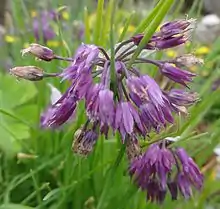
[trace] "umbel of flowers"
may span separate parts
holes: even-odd
[[[169,190],[173,199],[177,199],[178,191],[186,198],[190,197],[192,193],[191,188],[192,186],[199,190],[203,187],[203,177],[198,167],[193,160],[187,154],[183,148],[170,148],[166,140],[152,144],[145,153],[142,153],[138,144],[138,140],[147,137],[152,130],[159,134],[160,130],[169,123],[174,123],[173,114],[177,113],[186,112],[186,108],[194,103],[199,99],[195,92],[187,91],[188,83],[192,81],[195,74],[180,68],[203,62],[192,55],[187,54],[172,60],[155,60],[137,57],[132,66],[128,68],[128,63],[136,45],[138,45],[143,37],[143,34],[139,34],[129,39],[118,44],[115,50],[115,66],[112,68],[109,54],[102,48],[98,46],[82,44],[77,50],[73,58],[66,58],[58,56],[49,48],[36,44],[32,44],[26,49],[22,50],[22,54],[30,53],[40,59],[49,62],[55,59],[67,61],[71,64],[60,73],[50,74],[36,67],[32,66],[15,67],[10,70],[11,73],[18,77],[34,81],[40,80],[46,77],[59,77],[63,81],[68,79],[70,86],[58,101],[48,107],[41,117],[41,126],[44,128],[51,128],[55,129],[62,125],[74,116],[78,104],[80,100],[84,100],[87,117],[86,123],[82,125],[82,128],[75,133],[73,148],[74,152],[85,155],[89,155],[97,141],[100,134],[104,134],[107,139],[110,128],[114,134],[117,130],[120,133],[122,142],[127,145],[127,152],[130,163],[129,172],[136,184],[143,190],[147,192],[147,199],[152,201],[163,202],[167,191]],[[161,50],[177,46],[184,43],[188,40],[191,27],[192,20],[178,20],[163,24],[146,45],[145,48],[149,50]],[[182,86],[181,89],[162,90],[158,84],[153,78],[146,74],[142,74],[136,66],[136,64],[153,65],[157,67],[160,73],[168,78],[172,81]]]

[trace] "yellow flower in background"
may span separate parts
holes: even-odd
[[[31,17],[33,18],[37,16],[37,12],[34,10],[32,10],[31,13]]]
[[[60,46],[62,44],[58,41],[54,40],[51,40],[47,41],[46,45],[49,47],[54,47],[55,48]]]
[[[63,19],[65,20],[69,20],[70,18],[69,13],[67,11],[63,11],[61,14]]]
[[[9,35],[5,35],[4,39],[5,41],[5,42],[9,43],[13,43],[17,41],[17,37]]]
[[[206,46],[203,46],[199,47],[197,50],[196,48],[195,54],[198,55],[205,55],[209,53],[210,52],[210,48]]]
[[[135,30],[135,26],[131,25],[129,25],[127,29],[128,34],[129,33],[133,33]],[[123,31],[124,27],[120,27],[119,29],[119,33],[120,35]]]
[[[167,56],[171,58],[173,58],[177,56],[177,52],[173,50],[167,50],[166,53]]]

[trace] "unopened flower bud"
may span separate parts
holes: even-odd
[[[30,44],[30,46],[28,48],[21,50],[22,56],[26,54],[27,53],[29,53],[33,55],[39,59],[42,60],[47,61],[51,61],[55,56],[53,50],[52,50],[49,48],[38,44],[32,43],[34,44]]]
[[[81,130],[77,130],[74,136],[75,138],[72,146],[72,150],[76,153],[81,155],[86,156],[91,153],[98,138],[98,134],[95,131],[91,130],[83,131],[80,129]]]
[[[15,67],[9,70],[11,74],[19,78],[20,78],[32,81],[38,81],[43,79],[44,74],[43,70],[35,66],[18,66],[20,67]]]
[[[180,56],[175,59],[174,62],[176,65],[182,67],[180,66],[191,67],[195,65],[203,65],[204,63],[203,59],[199,58],[198,58],[195,56],[191,54],[186,54],[181,56]]]

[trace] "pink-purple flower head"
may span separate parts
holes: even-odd
[[[169,190],[172,197],[172,199],[177,199],[178,191],[186,198],[188,198],[192,195],[191,191],[193,186],[196,189],[201,190],[203,183],[203,176],[195,162],[188,155],[184,149],[182,148],[173,149],[169,148],[165,145],[165,140],[161,143],[157,143],[150,145],[146,152],[138,158],[137,158],[131,163],[129,171],[134,181],[142,190],[147,192],[147,199],[151,201],[163,202],[165,198],[166,191]]]
[[[41,126],[45,128],[47,127],[52,128],[57,128],[62,125],[70,119],[72,115],[73,115],[76,108],[78,99],[76,95],[72,93],[72,89],[70,88],[57,102],[53,104],[42,114],[41,119]]]
[[[154,34],[147,44],[145,48],[148,49],[152,50],[153,49],[157,49],[161,50],[174,47],[186,43],[186,42],[189,38],[189,33],[192,28],[191,25],[193,25],[195,21],[192,19],[188,20],[179,20],[171,22],[165,23],[165,24],[161,26],[160,30]],[[135,36],[130,39],[137,45],[140,43],[144,35],[143,34],[139,34]]]
[[[192,82],[193,77],[197,76],[195,74],[188,71],[184,70],[181,69],[176,67],[169,63],[163,63],[165,64],[161,64],[160,69],[162,74],[164,75],[175,82],[183,85],[186,86],[188,82]]]
[[[90,74],[93,65],[97,60],[99,53],[99,48],[94,45],[90,45],[82,44],[77,50],[71,65],[67,68],[65,69],[61,75],[63,77],[63,81],[65,79],[72,80],[74,81],[78,75],[79,77],[82,72],[89,74]]]
[[[174,62],[137,58],[131,68],[127,67],[130,57],[134,52],[133,47],[135,46],[130,39],[118,45],[115,50],[115,68],[113,72],[110,65],[111,61],[109,53],[102,48],[94,45],[81,44],[78,48],[73,58],[66,58],[58,56],[51,49],[38,45],[32,45],[27,49],[23,50],[24,54],[27,52],[46,61],[52,61],[55,59],[64,61],[68,61],[70,65],[60,73],[52,76],[57,77],[61,77],[62,81],[69,80],[70,86],[66,93],[42,115],[42,126],[54,128],[64,124],[71,116],[75,111],[77,103],[81,100],[85,100],[85,104],[86,114],[88,118],[88,124],[83,126],[82,136],[87,131],[94,128],[97,134],[101,133],[107,136],[110,129],[112,129],[114,134],[117,130],[120,133],[123,143],[128,139],[147,136],[154,129],[157,133],[169,123],[174,123],[173,112],[180,112],[181,108],[194,104],[193,96],[183,91],[172,91],[167,92],[162,90],[157,82],[146,73],[142,74],[135,65],[136,63],[151,64],[155,65],[160,71],[164,75],[176,82],[185,85],[192,80],[193,74],[182,70],[170,64]],[[161,27],[160,31],[155,33],[150,42],[155,42],[173,40],[180,32],[180,36],[185,33],[189,25],[186,19],[183,21],[177,21],[165,24]]]

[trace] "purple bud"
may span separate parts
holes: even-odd
[[[19,78],[20,78],[31,81],[38,81],[43,79],[44,75],[44,74],[43,70],[35,66],[18,66],[20,67],[15,67],[9,70],[11,74]]]
[[[192,73],[185,70],[182,70],[176,67],[171,64],[167,63],[163,63],[165,64],[161,64],[160,69],[162,74],[167,77],[174,81],[175,82],[179,83],[185,86],[187,86],[186,82],[191,82],[193,77],[196,76],[196,75]]]
[[[199,99],[198,94],[195,92],[188,92],[181,89],[172,89],[171,91],[167,93],[167,97],[170,103],[175,105],[176,106],[189,106],[195,104]]]
[[[51,49],[41,45],[34,43],[32,43],[28,48],[21,50],[22,56],[26,54],[27,53],[29,53],[33,55],[39,59],[46,61],[51,61],[55,57],[54,53]]]
[[[86,156],[92,152],[95,144],[96,144],[98,138],[98,134],[93,130],[81,131],[83,130],[77,130],[79,131],[75,133],[74,139],[72,147],[72,150],[76,153],[81,155]]]
[[[195,21],[193,20],[176,20],[178,21],[169,22],[161,26],[160,31],[155,33],[146,45],[145,48],[151,50],[158,49],[160,50],[169,48],[177,46],[183,44],[188,40],[190,28],[191,30],[190,25]],[[144,36],[144,34],[138,34],[131,38],[132,41],[137,45],[139,44]]]

